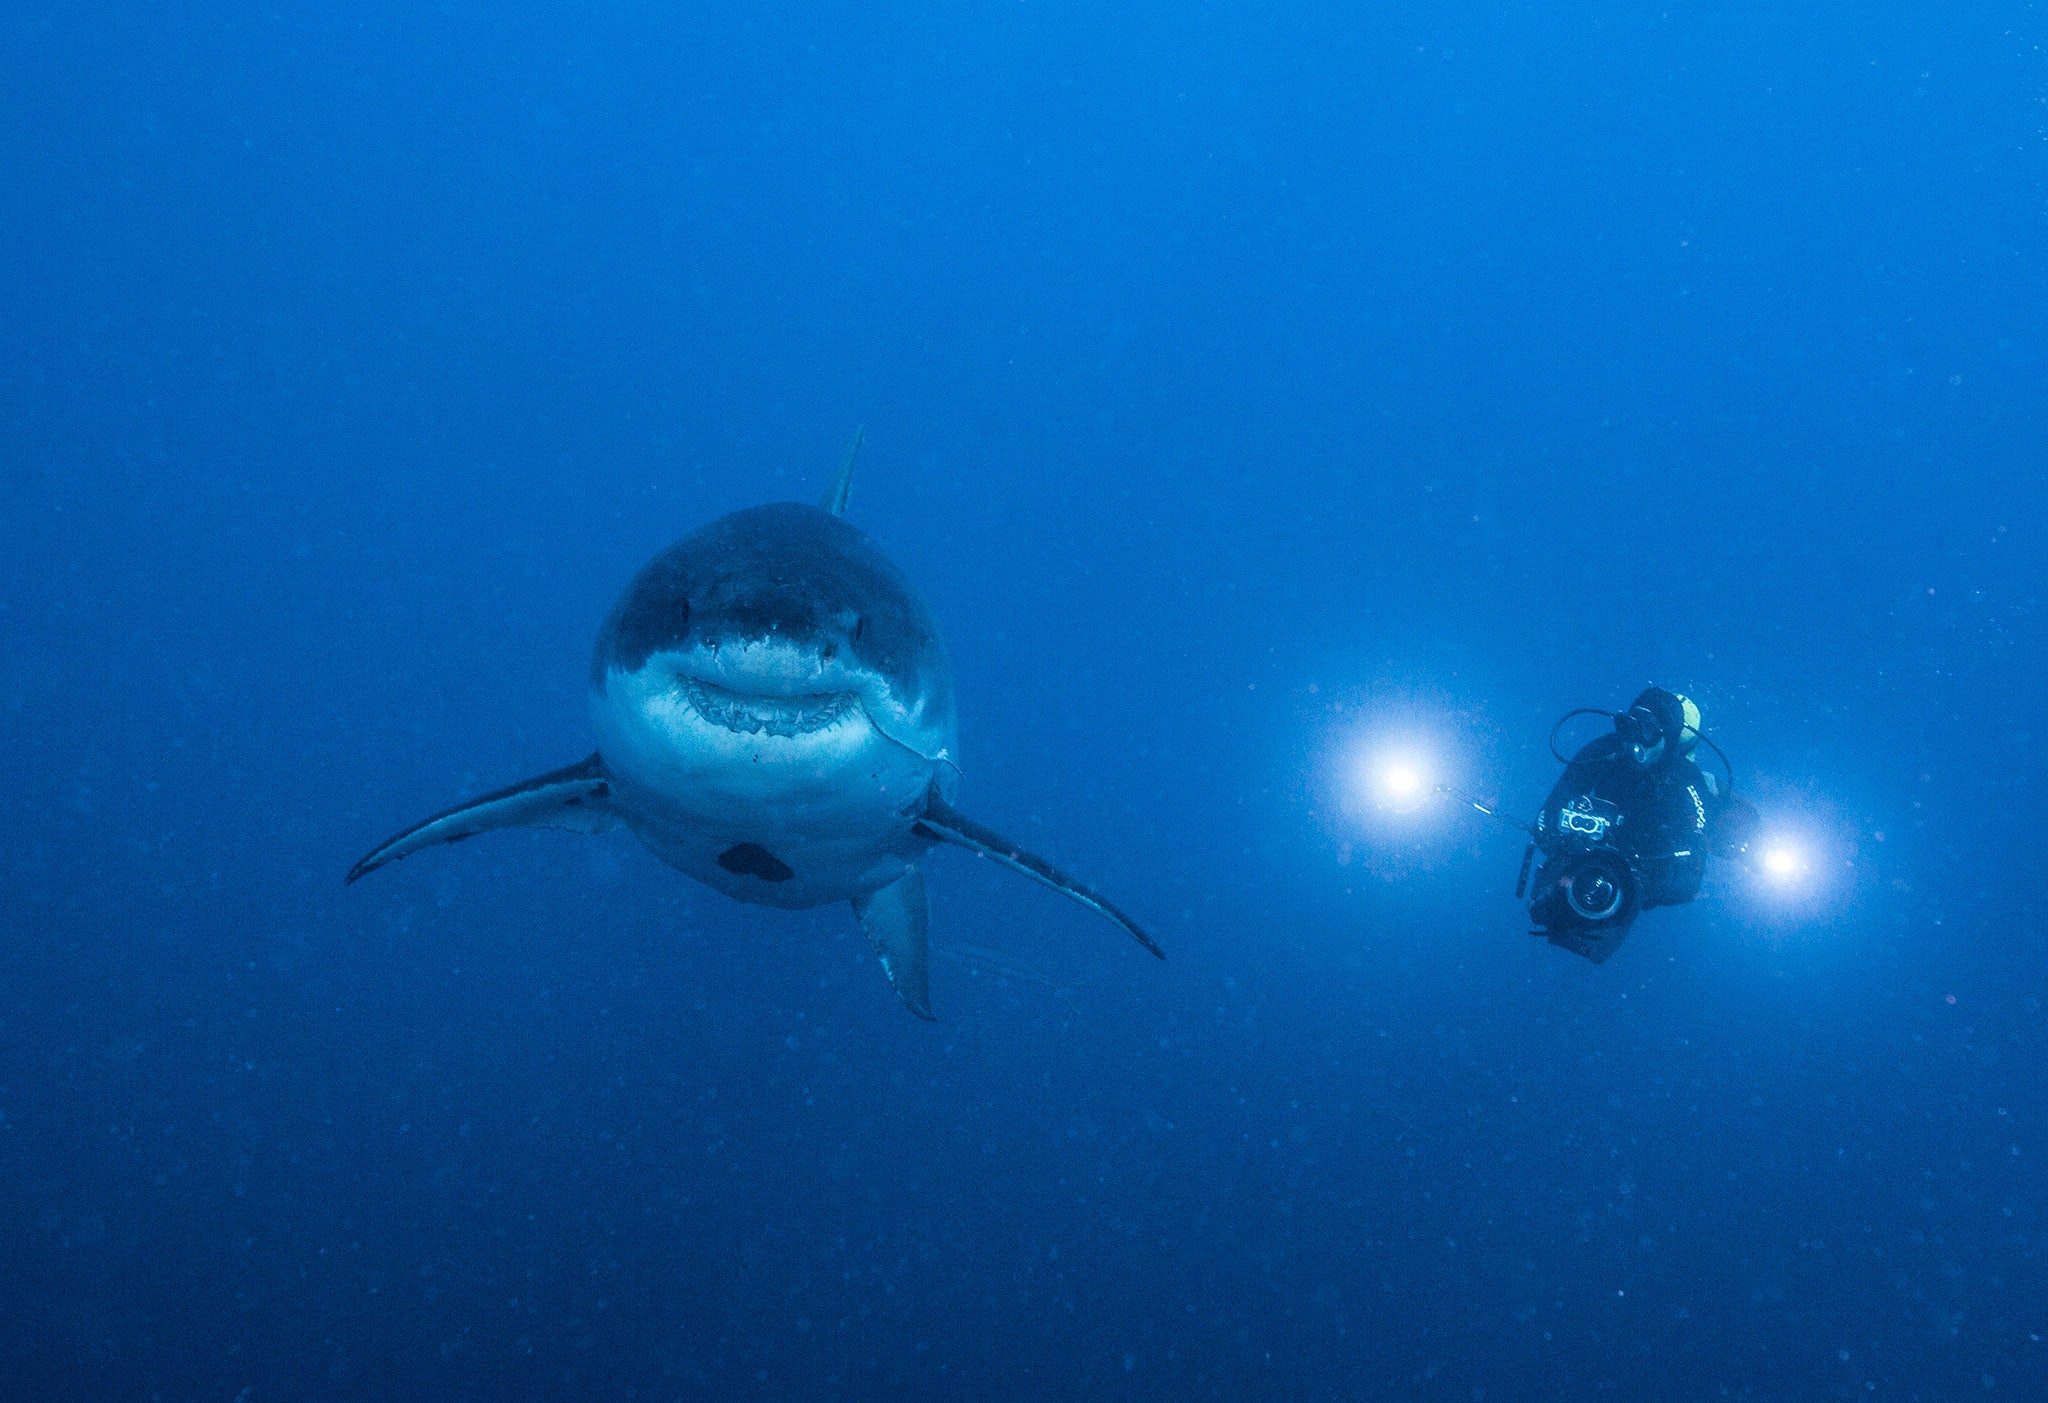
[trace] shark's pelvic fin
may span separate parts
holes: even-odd
[[[852,898],[852,905],[885,970],[906,1007],[921,1019],[934,1020],[928,996],[928,904],[923,874],[913,866],[894,884]]]
[[[1121,927],[1155,956],[1164,959],[1163,949],[1129,917],[1108,900],[1034,854],[951,808],[934,793],[917,825],[933,838],[953,843],[998,862],[1076,900]]]
[[[550,827],[597,833],[622,821],[609,805],[610,780],[598,754],[580,763],[516,783],[427,819],[380,844],[351,868],[344,881],[351,883],[379,867],[433,844],[454,842],[488,830],[513,827]]]
[[[822,509],[835,516],[844,515],[856,460],[864,438],[864,426],[857,426],[850,446],[846,453],[831,485],[821,502]]]

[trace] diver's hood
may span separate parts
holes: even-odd
[[[1630,703],[1629,711],[1645,711],[1654,719],[1664,738],[1665,748],[1657,763],[1661,765],[1671,763],[1687,754],[1689,748],[1681,742],[1686,726],[1683,703],[1677,694],[1653,685],[1642,692]]]

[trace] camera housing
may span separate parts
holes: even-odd
[[[1623,851],[1609,844],[1588,844],[1557,853],[1545,866],[1529,909],[1533,923],[1547,930],[1603,931],[1626,928],[1639,912],[1640,879],[1633,863]]]

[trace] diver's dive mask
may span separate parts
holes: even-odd
[[[1615,716],[1614,725],[1616,733],[1628,749],[1632,759],[1639,765],[1647,766],[1656,762],[1663,754],[1666,741],[1664,727],[1647,707],[1637,706]]]

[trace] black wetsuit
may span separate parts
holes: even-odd
[[[1688,903],[1697,895],[1704,871],[1709,824],[1719,801],[1718,788],[1690,758],[1675,757],[1647,767],[1636,764],[1619,738],[1612,735],[1597,738],[1574,755],[1545,802],[1537,823],[1547,835],[1562,832],[1561,810],[1577,798],[1588,797],[1612,805],[1621,815],[1604,837],[1634,862],[1644,882],[1638,896],[1641,908]]]
[[[1600,963],[1620,945],[1636,910],[1690,902],[1700,890],[1714,818],[1722,803],[1717,787],[1691,759],[1677,755],[1647,767],[1638,765],[1617,735],[1596,738],[1576,754],[1551,791],[1536,822],[1548,860],[1535,880],[1532,907],[1551,941]],[[1609,847],[1626,858],[1636,877],[1634,909],[1610,923],[1594,927],[1554,917],[1560,907],[1552,894],[1579,854],[1592,847]]]

